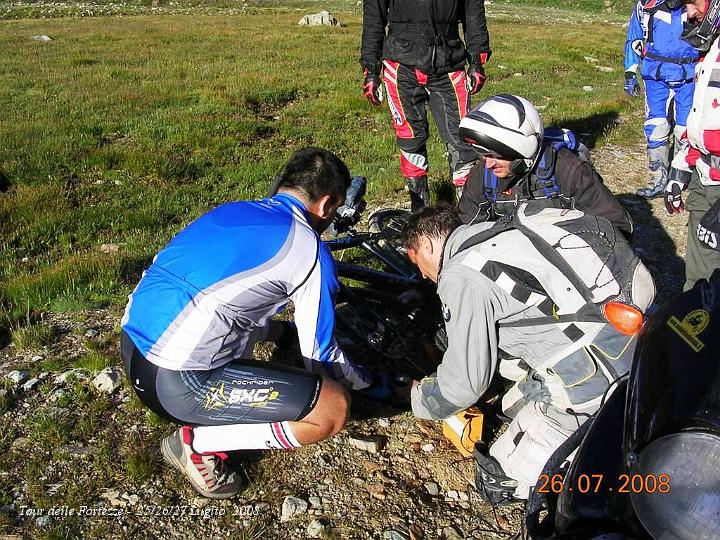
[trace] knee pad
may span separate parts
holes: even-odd
[[[650,148],[656,148],[667,144],[670,133],[670,125],[666,118],[652,118],[645,120],[644,129],[649,149]]]

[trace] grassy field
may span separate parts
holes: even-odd
[[[297,7],[319,7],[319,2],[294,2],[269,14],[261,9],[235,14],[0,20],[0,284],[0,323],[6,343],[11,334],[46,310],[65,311],[110,304],[120,306],[152,256],[178,229],[217,203],[263,195],[269,181],[292,151],[307,144],[328,147],[344,158],[353,172],[370,178],[370,199],[403,199],[394,139],[387,110],[368,106],[361,94],[358,60],[362,16],[354,2],[339,1],[334,9],[344,28],[299,28]],[[507,91],[524,95],[543,108],[546,123],[569,125],[593,145],[640,140],[639,119],[617,122],[630,103],[622,93],[623,14],[591,15],[600,18],[572,23],[576,11],[535,7],[527,11],[500,1],[488,7],[493,50],[488,82],[481,96]],[[434,133],[430,146],[431,178],[438,186],[446,172],[441,142]],[[36,34],[49,34],[54,41],[43,43],[29,39]],[[226,8],[231,2],[204,2],[204,6]],[[588,6],[592,3],[567,1],[560,6]],[[256,7],[278,6],[280,2],[255,2]],[[601,72],[596,66],[614,67],[615,72]]]

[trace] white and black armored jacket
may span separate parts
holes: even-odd
[[[498,366],[503,376],[520,382],[513,390],[523,395],[505,397],[515,410],[530,401],[547,402],[562,409],[587,410],[595,408],[611,382],[629,370],[636,338],[621,333],[604,319],[602,308],[609,300],[633,304],[643,311],[653,302],[655,290],[651,276],[624,238],[606,219],[584,214],[580,211],[538,207],[531,202],[519,206],[511,221],[462,226],[449,236],[445,245],[438,283],[438,293],[442,301],[449,346],[435,375],[425,379],[413,392],[412,406],[416,415],[425,418],[444,418],[475,403],[485,392]]]

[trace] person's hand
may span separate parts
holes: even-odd
[[[668,182],[665,188],[664,195],[665,206],[668,213],[672,215],[681,213],[684,209],[684,204],[682,198],[682,191],[686,189],[690,179],[691,173],[687,171],[671,168],[668,178]]]
[[[411,401],[411,391],[419,382],[416,380],[410,379],[406,377],[397,377],[390,382],[390,384],[394,397],[403,404],[409,404]]]
[[[469,66],[467,73],[466,84],[467,90],[470,95],[473,95],[480,91],[487,79],[483,66],[480,64],[474,63]]]
[[[388,375],[383,373],[375,373],[371,383],[368,387],[359,391],[360,394],[370,399],[378,401],[384,401],[389,399],[392,395],[392,390],[390,386],[390,379]]]
[[[625,72],[625,76],[624,89],[627,95],[631,97],[637,97],[639,94],[639,83],[636,74],[633,72],[629,71]]]
[[[378,107],[383,101],[383,95],[382,84],[379,73],[371,73],[367,67],[363,71],[364,78],[363,89],[364,95],[371,104]]]

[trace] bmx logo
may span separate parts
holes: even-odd
[[[709,323],[710,317],[708,312],[699,308],[687,314],[682,321],[673,316],[667,322],[668,326],[677,334],[697,353],[704,347],[704,344],[697,336],[705,330]]]

